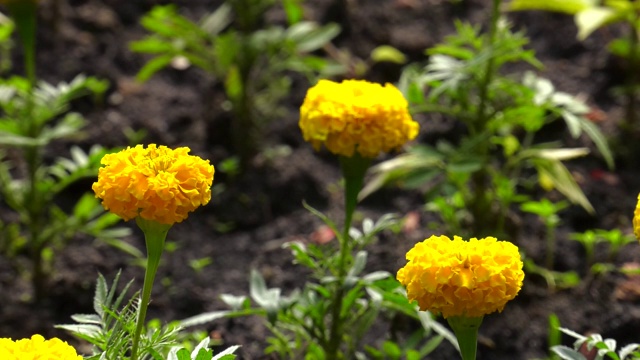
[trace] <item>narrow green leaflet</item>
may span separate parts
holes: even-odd
[[[514,0],[507,4],[507,9],[512,11],[533,10],[538,10],[560,12],[572,15],[594,6],[599,2],[596,0]]]

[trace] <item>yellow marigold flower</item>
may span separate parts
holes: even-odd
[[[517,247],[510,242],[498,241],[492,237],[480,239],[473,238],[468,242],[457,236],[452,240],[445,236],[433,236],[417,244],[406,255],[408,263],[398,271],[397,278],[406,288],[409,300],[418,302],[420,309],[424,311],[441,312],[445,319],[452,316],[479,317],[497,311],[502,311],[506,303],[517,295],[522,286],[524,277],[523,266]]]
[[[633,221],[633,225],[634,233],[637,239],[640,241],[640,193],[638,196],[638,202],[635,209],[634,214]]]
[[[75,349],[67,343],[57,338],[46,340],[40,335],[35,334],[29,339],[24,339],[13,341],[7,338],[0,338],[0,359],[5,360],[83,360],[82,356],[77,354]]]
[[[373,158],[381,153],[396,149],[417,136],[419,128],[418,122],[413,121],[408,111],[408,103],[399,90],[391,84],[382,85],[359,80],[348,80],[338,83],[326,80],[320,80],[317,85],[309,89],[300,110],[300,125],[305,141],[310,142],[317,151],[324,144],[329,151],[335,154],[350,157],[357,151],[362,157]]]
[[[101,161],[104,166],[99,169],[98,180],[92,186],[97,198],[101,198],[104,208],[127,220],[140,216],[142,218],[164,224],[171,224],[183,221],[193,211],[200,206],[209,203],[211,196],[210,190],[214,175],[214,167],[206,160],[187,154],[191,151],[187,146],[173,150],[164,146],[150,144],[146,149],[141,145],[130,147],[117,153],[105,155]]]

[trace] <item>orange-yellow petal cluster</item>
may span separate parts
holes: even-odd
[[[117,153],[105,155],[101,162],[104,166],[99,169],[98,180],[92,186],[97,198],[101,198],[104,208],[127,220],[138,217],[164,224],[171,224],[180,222],[187,218],[188,213],[209,202],[211,197],[210,189],[214,175],[214,167],[200,157],[189,155],[190,150],[187,146],[175,149],[150,144],[146,149],[141,145],[130,147]]]
[[[640,195],[638,195],[638,201],[634,212],[633,221],[633,225],[634,233],[637,239],[640,241]]]
[[[350,157],[357,151],[362,157],[373,158],[383,152],[388,152],[399,147],[418,136],[419,124],[412,119],[408,111],[408,103],[399,90],[391,84],[382,85],[358,80],[348,80],[338,83],[326,80],[320,80],[317,85],[309,89],[300,110],[300,119],[299,124],[305,141],[310,142],[317,151],[324,144],[329,151],[335,154]]]
[[[397,280],[406,287],[408,299],[417,302],[421,310],[441,313],[446,318],[453,316],[480,317],[493,312],[502,310],[507,302],[515,297],[521,289],[524,277],[523,264],[517,247],[510,242],[499,241],[492,237],[480,239],[473,238],[467,242],[457,236],[452,240],[445,236],[433,236],[417,244],[406,255],[408,263],[397,272]]]
[[[29,339],[23,339],[14,341],[8,338],[0,338],[0,359],[5,360],[83,360],[82,356],[77,354],[75,349],[66,342],[56,338],[45,340],[43,336],[35,334]]]

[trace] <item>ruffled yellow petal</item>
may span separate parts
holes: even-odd
[[[511,243],[488,237],[480,240],[473,238],[468,242],[457,236],[452,240],[445,236],[433,236],[415,245],[407,254],[408,263],[397,272],[397,280],[406,287],[408,299],[417,302],[421,310],[442,313],[445,318],[452,316],[480,317],[493,312],[502,310],[507,302],[515,297],[521,289],[524,277],[523,266],[517,247]]]
[[[103,167],[99,169],[98,180],[92,187],[97,197],[101,198],[104,208],[129,221],[137,216],[164,224],[171,224],[180,222],[187,218],[188,214],[200,206],[207,204],[211,197],[210,189],[214,176],[214,168],[208,161],[189,154],[190,148],[183,147],[173,150],[166,147],[151,144],[146,148],[140,145],[112,154],[105,155],[102,160]]]
[[[358,80],[348,80],[338,83],[326,80],[320,80],[317,85],[309,89],[300,110],[300,119],[299,124],[305,141],[310,142],[317,151],[324,145],[330,152],[350,158],[356,150],[363,157],[372,158],[377,156],[382,152],[387,152],[400,147],[417,136],[419,128],[418,122],[413,121],[408,111],[408,103],[399,90],[391,84],[382,85]]]
[[[83,360],[82,356],[77,354],[76,350],[66,342],[56,338],[46,340],[40,335],[35,334],[29,339],[23,339],[14,341],[7,338],[0,338],[0,359],[5,360]]]
[[[638,202],[635,209],[633,219],[633,225],[634,233],[637,239],[640,241],[640,193],[638,196]]]

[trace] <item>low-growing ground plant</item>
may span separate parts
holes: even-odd
[[[592,334],[585,336],[565,328],[559,328],[562,332],[576,339],[572,347],[561,345],[552,346],[550,350],[564,360],[602,360],[606,359],[617,360],[636,360],[640,359],[640,344],[636,343],[628,344],[617,350],[617,343],[615,339],[605,339],[599,334]]]

